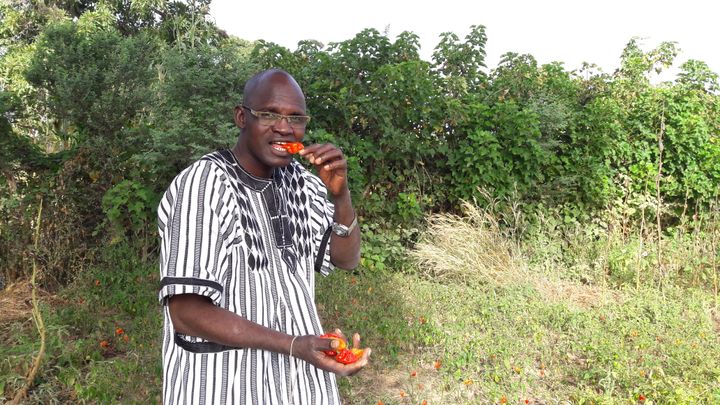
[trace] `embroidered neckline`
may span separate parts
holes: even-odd
[[[264,178],[253,175],[243,167],[233,152],[228,149],[226,149],[219,152],[225,155],[229,154],[230,156],[232,167],[236,168],[238,178],[242,183],[256,191],[262,191],[271,184],[275,183],[276,186],[280,186],[282,182],[280,174],[280,168],[274,168],[270,178]]]

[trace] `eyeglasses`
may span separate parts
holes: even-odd
[[[284,115],[271,112],[254,110],[242,104],[241,107],[247,109],[253,116],[257,118],[260,125],[269,126],[277,125],[282,119],[286,119],[288,123],[292,128],[299,129],[304,129],[310,120],[311,116],[301,115]]]

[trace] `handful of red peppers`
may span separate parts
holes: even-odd
[[[364,349],[348,348],[347,346],[347,342],[340,336],[334,333],[327,333],[320,336],[322,338],[338,340],[338,345],[337,349],[324,351],[325,354],[335,358],[335,360],[343,364],[350,364],[355,362],[361,358],[364,352]]]

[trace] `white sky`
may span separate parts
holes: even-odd
[[[698,59],[706,62],[715,73],[720,73],[720,24],[717,20],[720,2],[712,0],[655,1],[643,0],[549,0],[543,1],[521,0],[471,1],[445,0],[428,1],[384,0],[364,0],[352,2],[325,0],[290,1],[286,0],[264,1],[212,0],[211,14],[218,26],[234,36],[249,40],[265,39],[295,50],[298,40],[314,39],[326,44],[350,39],[365,28],[374,28],[382,33],[389,26],[388,36],[392,42],[401,31],[412,31],[420,37],[422,59],[429,60],[442,32],[454,32],[462,41],[473,24],[485,25],[488,38],[486,64],[490,70],[496,67],[504,52],[530,53],[542,64],[557,61],[564,62],[567,69],[577,69],[585,61],[597,64],[604,72],[611,73],[619,66],[621,51],[633,36],[641,37],[644,50],[648,51],[663,41],[677,41],[681,51],[675,61],[676,67],[688,59]],[[670,71],[663,79],[672,79]]]

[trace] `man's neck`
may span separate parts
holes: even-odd
[[[266,172],[260,172],[257,170],[251,170],[252,165],[248,165],[246,159],[250,159],[248,158],[246,150],[241,146],[239,141],[231,150],[240,167],[246,172],[250,174],[255,177],[265,179],[271,179],[273,172],[273,168],[269,168]]]

